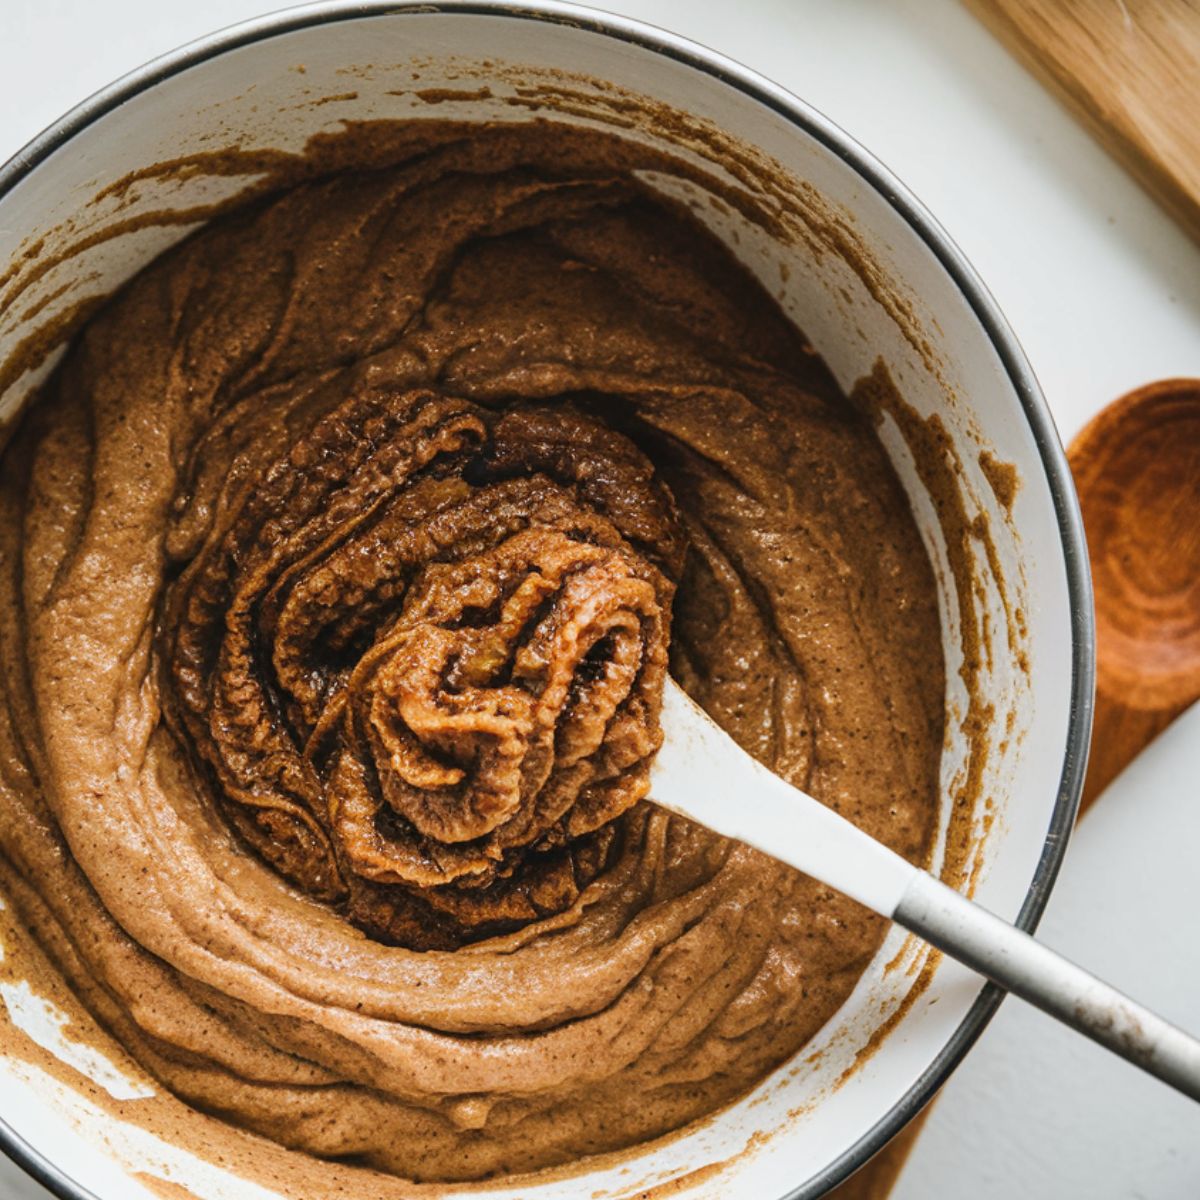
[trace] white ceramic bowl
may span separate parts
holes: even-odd
[[[1006,627],[995,571],[1024,618],[1027,674],[1002,640],[980,683],[996,710],[984,801],[970,817],[978,835],[974,895],[994,911],[1031,929],[1045,904],[1075,813],[1089,729],[1092,679],[1091,605],[1081,524],[1061,447],[1031,371],[982,283],[932,218],[871,156],[803,102],[715,53],[630,21],[556,4],[388,4],[319,4],[239,26],[151,63],[80,105],[0,170],[0,267],[27,252],[23,270],[46,260],[60,241],[152,209],[176,210],[238,191],[248,180],[158,176],[91,206],[97,191],[141,167],[229,143],[299,149],[310,135],[348,118],[412,115],[529,120],[528,109],[503,103],[521,81],[558,80],[555,70],[600,80],[691,116],[693,130],[715,128],[742,144],[765,172],[801,196],[811,218],[806,247],[773,240],[728,210],[703,209],[706,218],[774,292],[847,387],[882,357],[917,419],[938,412],[950,436],[959,488],[968,513],[987,515],[996,548],[976,601],[998,631]],[[894,930],[849,1001],[816,1039],[820,1060],[802,1069],[785,1065],[746,1098],[697,1129],[578,1179],[488,1190],[488,1196],[548,1200],[599,1192],[615,1200],[679,1178],[678,1197],[810,1197],[846,1177],[922,1106],[965,1053],[998,1004],[997,992],[951,962],[932,966],[925,991],[913,992],[925,951]],[[153,1195],[139,1179],[174,1178],[205,1199],[268,1195],[157,1140],[88,1100],[86,1075],[112,1094],[132,1069],[81,1050],[58,1008],[21,985],[15,947],[8,946],[4,985],[6,1047],[28,1037],[71,1064],[55,1077],[16,1051],[0,1058],[0,1143],[62,1197],[130,1200]],[[18,304],[0,305],[0,363],[39,324],[88,295],[112,290],[187,229],[158,225],[101,242],[42,275]],[[948,667],[945,809],[967,748],[960,729],[962,624],[935,510],[896,425],[885,421],[883,432],[943,580],[943,619]],[[1022,483],[1009,514],[979,466],[982,449],[1016,468]],[[679,124],[665,120],[628,132],[702,160],[706,150]],[[412,91],[415,65],[422,89],[477,87],[480,72],[494,80],[492,95],[433,106]],[[13,412],[54,362],[54,354],[0,395],[0,416]],[[859,1054],[889,1016],[893,1027],[868,1056]],[[602,95],[584,79],[571,84],[584,98]],[[884,969],[899,954],[903,969]]]

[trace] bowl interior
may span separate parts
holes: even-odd
[[[880,431],[910,497],[939,576],[948,680],[941,824],[934,866],[1008,920],[1016,918],[1073,795],[1059,796],[1070,746],[1075,649],[1068,556],[1044,457],[1014,378],[978,310],[987,303],[963,288],[936,249],[839,136],[783,96],[689,61],[683,42],[666,54],[618,23],[607,32],[530,13],[402,10],[365,15],[359,5],[318,24],[264,23],[177,63],[118,104],[108,100],[0,198],[0,261],[16,264],[0,284],[0,416],[16,412],[58,356],[30,354],[193,226],[205,207],[254,185],[247,173],[148,168],[232,146],[300,151],[311,136],[350,121],[406,117],[525,121],[542,117],[615,126],[701,167],[721,184],[716,190],[679,176],[655,175],[650,184],[682,199],[733,248],[813,341],[845,389],[870,376]],[[979,979],[893,930],[847,1003],[806,1052],[717,1118],[621,1163],[596,1164],[589,1193],[617,1198],[678,1180],[671,1196],[781,1196],[809,1180],[814,1188],[836,1162],[893,1113],[948,1048],[980,992]],[[5,1054],[0,1061],[0,1116],[30,1145],[104,1200],[153,1195],[145,1180],[179,1180],[204,1200],[276,1194],[139,1128],[136,1112],[145,1077],[116,1050],[87,1052],[63,1020],[82,1028],[89,1018],[23,984],[19,939],[5,938]],[[487,1189],[496,1197],[577,1197],[577,1179]],[[769,230],[727,200],[739,191],[781,219]],[[3,372],[21,349],[26,370]]]

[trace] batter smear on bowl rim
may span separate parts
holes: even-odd
[[[868,421],[846,401],[802,335],[714,236],[632,173],[670,163],[606,135],[543,122],[501,127],[426,124],[402,162],[308,181],[213,222],[143,270],[83,329],[8,447],[2,469],[0,828],[15,905],[82,1000],[154,1077],[197,1107],[313,1155],[346,1157],[416,1180],[469,1180],[566,1164],[663,1135],[730,1103],[802,1047],[845,1000],[886,932],[882,920],[772,860],[654,808],[646,799],[668,670],[750,752],[916,861],[934,837],[945,680],[935,581],[905,495]]]

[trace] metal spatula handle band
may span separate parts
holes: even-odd
[[[1200,1042],[1107,984],[924,872],[915,873],[894,914],[895,921],[1013,994],[1043,1010],[1194,1099],[1200,1101]]]

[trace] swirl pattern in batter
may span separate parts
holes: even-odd
[[[845,1000],[883,934],[882,922],[815,882],[655,808],[645,799],[669,654],[671,672],[751,752],[914,859],[927,852],[935,816],[944,680],[934,579],[904,495],[869,425],[848,405],[805,340],[719,243],[634,173],[672,164],[609,136],[541,123],[469,130],[428,124],[399,164],[319,179],[214,222],[147,268],[87,325],[6,451],[0,488],[1,829],[7,894],[80,998],[150,1072],[191,1103],[309,1154],[355,1159],[418,1180],[472,1179],[569,1163],[665,1134],[730,1102],[801,1047]]]

